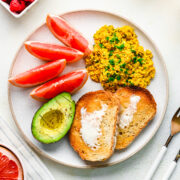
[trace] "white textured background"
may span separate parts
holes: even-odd
[[[7,94],[7,84],[8,72],[15,53],[25,38],[35,29],[44,22],[47,13],[53,13],[58,14],[72,10],[87,9],[95,9],[111,11],[127,17],[137,24],[142,27],[155,42],[162,53],[169,73],[170,87],[169,102],[166,114],[163,122],[159,130],[151,141],[138,153],[131,158],[117,165],[107,168],[88,170],[80,170],[59,165],[51,161],[42,158],[44,162],[57,180],[70,179],[82,179],[125,180],[142,180],[161,147],[164,143],[169,135],[170,131],[170,120],[174,112],[180,105],[180,0],[88,0],[90,1],[84,0],[40,0],[27,14],[20,19],[13,18],[4,8],[0,6],[0,86],[0,115],[10,123],[15,128],[9,109]],[[175,156],[180,147],[180,133],[172,140],[167,153],[160,166],[153,180],[160,180],[167,168],[169,163]],[[171,179],[174,180],[180,180],[180,160]]]

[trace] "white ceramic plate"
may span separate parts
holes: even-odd
[[[32,99],[29,95],[32,89],[25,89],[14,87],[9,84],[9,102],[14,119],[23,137],[28,143],[32,147],[41,154],[61,164],[62,164],[74,167],[83,168],[106,166],[112,165],[120,162],[130,157],[145,146],[157,131],[163,119],[167,104],[168,98],[168,79],[165,65],[159,52],[155,45],[141,29],[126,19],[120,16],[105,12],[88,10],[84,11],[79,11],[63,14],[62,16],[84,35],[89,41],[93,43],[93,34],[102,26],[106,24],[109,25],[113,25],[116,27],[126,25],[130,25],[134,27],[141,45],[153,51],[154,58],[153,59],[156,70],[156,75],[148,88],[153,95],[157,103],[157,113],[155,119],[151,122],[128,148],[119,152],[115,152],[113,156],[106,162],[90,164],[80,159],[78,155],[74,152],[69,143],[67,136],[60,141],[54,144],[44,145],[35,140],[31,132],[31,123],[34,114],[42,104]],[[39,60],[28,53],[22,45],[15,58],[10,71],[10,76],[13,76],[19,73],[41,64],[45,62]],[[38,40],[43,42],[60,43],[51,33],[45,25],[45,23],[29,36],[27,40]],[[91,91],[102,89],[100,84],[94,82],[89,79],[83,88],[72,97],[76,101],[84,94]],[[63,74],[76,69],[84,67],[84,62],[82,59],[81,61],[67,66]]]

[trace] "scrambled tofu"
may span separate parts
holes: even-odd
[[[153,65],[153,61],[152,60],[153,56],[150,50],[145,50],[141,45],[140,47],[139,42],[133,28],[129,26],[124,26],[120,28],[115,28],[111,25],[109,26],[105,25],[98,30],[94,35],[94,42],[95,42],[94,46],[93,51],[90,55],[85,58],[86,63],[86,67],[90,75],[91,79],[102,84],[103,88],[107,90],[115,91],[118,87],[123,86],[137,86],[145,88],[149,84],[151,80],[155,75],[155,69]]]

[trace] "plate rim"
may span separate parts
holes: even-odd
[[[133,25],[135,27],[140,30],[151,43],[156,50],[162,64],[165,72],[166,88],[166,94],[165,105],[161,116],[159,122],[151,135],[142,146],[138,147],[137,150],[132,153],[127,157],[125,157],[120,160],[99,165],[84,165],[86,166],[71,165],[67,163],[62,162],[50,156],[46,153],[33,144],[21,129],[19,125],[12,105],[10,89],[11,84],[8,81],[8,101],[11,114],[14,121],[19,131],[21,136],[25,141],[28,145],[41,155],[46,158],[51,160],[59,164],[73,168],[84,169],[90,169],[107,167],[115,165],[128,159],[144,148],[147,145],[157,132],[164,118],[166,111],[168,103],[169,95],[169,81],[167,68],[163,57],[160,50],[159,49],[156,45],[153,39],[138,25],[132,20],[129,18],[127,18],[119,13],[115,13],[111,11],[106,10],[88,9],[81,9],[77,10],[73,10],[64,12],[60,14],[59,15],[59,16],[63,16],[68,14],[82,12],[88,12],[86,11],[93,12],[98,12],[111,15],[122,19]],[[29,34],[26,39],[22,42],[21,46],[17,50],[12,62],[9,70],[8,79],[10,78],[17,58],[19,52],[23,46],[25,41],[29,39],[29,37],[41,28],[46,23],[42,23],[41,25],[37,27],[34,31]]]

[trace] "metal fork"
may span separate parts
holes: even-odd
[[[168,146],[175,134],[179,133],[180,131],[180,106],[174,115],[171,121],[171,133],[167,140],[165,144],[161,149],[153,163],[145,178],[145,180],[151,180],[157,168],[165,154],[167,150]]]

